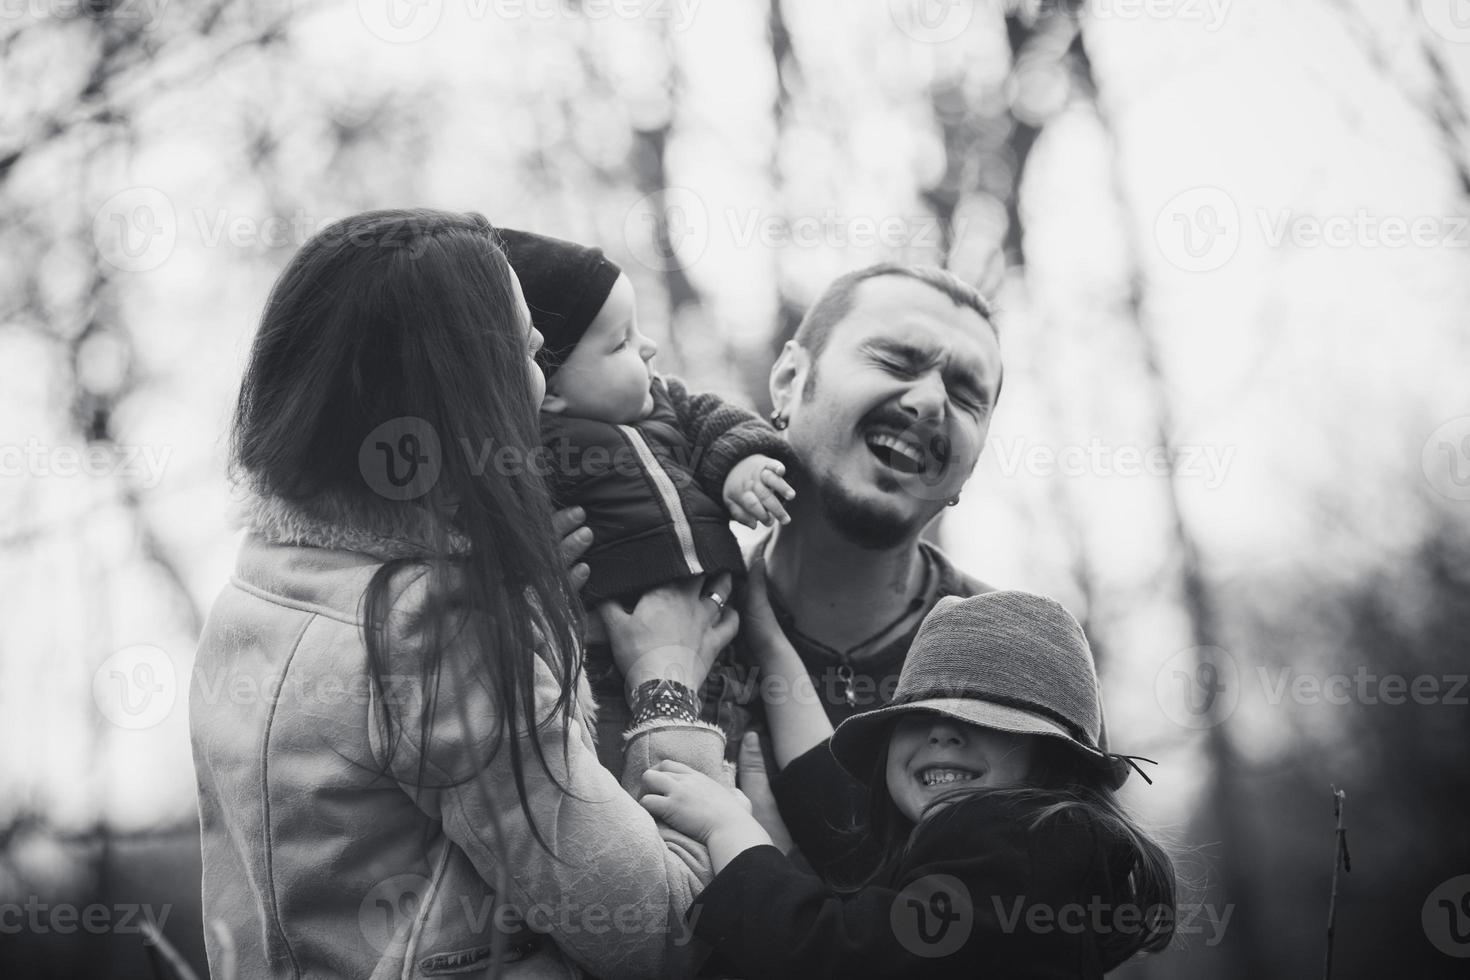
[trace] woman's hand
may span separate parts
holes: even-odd
[[[568,566],[568,575],[574,591],[580,591],[590,577],[590,567],[579,560],[592,544],[593,532],[583,524],[586,518],[585,510],[580,507],[571,507],[556,512],[553,516],[553,531],[560,544],[561,553]]]
[[[681,763],[669,759],[646,771],[643,776],[644,795],[638,800],[654,817],[677,830],[706,844],[717,872],[742,851],[753,846],[772,843],[771,838],[751,814],[751,803],[741,793],[726,788],[707,776]]]
[[[738,612],[726,605],[731,589],[731,575],[722,572],[705,589],[705,576],[692,577],[654,589],[641,596],[631,614],[614,601],[605,603],[598,609],[606,626],[616,662],[625,679],[625,690],[630,694],[648,679],[671,679],[698,692],[718,652],[733,640],[739,628]]]

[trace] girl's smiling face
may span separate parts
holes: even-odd
[[[632,283],[625,274],[619,276],[605,302],[581,339],[551,380],[542,408],[546,411],[619,424],[634,422],[647,416],[653,409],[651,360],[657,352],[657,345],[638,330]]]
[[[969,724],[932,712],[917,711],[905,714],[897,721],[890,736],[886,770],[887,789],[897,809],[910,820],[917,822],[925,808],[942,796],[958,790],[976,788],[1005,788],[1023,784],[1031,772],[1040,736],[1011,733]]]

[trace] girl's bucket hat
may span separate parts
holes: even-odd
[[[1085,763],[1094,766],[1105,784],[1115,789],[1125,783],[1131,768],[1151,782],[1132,758],[1107,751],[1105,729],[1093,653],[1078,621],[1053,598],[1017,591],[997,591],[967,598],[944,596],[923,621],[902,668],[894,696],[887,705],[843,720],[831,738],[831,751],[843,768],[865,783],[894,722],[902,713],[930,711],[967,723],[1008,732],[1045,736],[1065,740]]]

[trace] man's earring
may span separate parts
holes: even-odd
[[[951,507],[956,506],[960,501],[959,494],[947,500],[947,505]]]
[[[778,409],[772,411],[770,415],[770,423],[778,431],[787,429],[790,420]]]

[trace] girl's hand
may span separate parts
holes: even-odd
[[[785,465],[777,460],[759,453],[743,458],[733,466],[725,480],[722,493],[723,501],[732,518],[748,527],[755,528],[758,524],[789,523],[790,517],[783,503],[794,498],[795,491],[784,478]]]
[[[783,852],[790,853],[794,848],[794,842],[780,815],[770,784],[765,760],[758,736],[755,732],[748,732],[743,736],[739,751],[737,786],[750,803],[752,815],[775,843]]]
[[[707,776],[681,763],[667,760],[644,772],[643,779],[645,794],[638,800],[654,817],[677,830],[706,844],[717,872],[748,847],[772,843],[771,838],[751,815],[751,802],[740,793],[726,788]]]
[[[624,611],[618,602],[606,602],[598,609],[606,626],[616,662],[625,677],[625,690],[630,694],[649,679],[671,679],[698,691],[719,651],[733,640],[739,628],[739,615],[728,603],[731,589],[731,575],[724,573],[714,578],[706,589],[704,576],[692,577],[654,589],[640,597],[632,613]]]
[[[793,657],[799,667],[799,657],[778,623],[768,597],[765,558],[757,557],[750,567],[747,581],[744,606],[744,629],[755,659],[763,671],[791,668]]]
[[[782,767],[832,735],[833,728],[814,683],[799,655],[777,623],[767,595],[764,559],[756,559],[750,570],[746,600],[746,634],[753,656],[761,670],[761,694],[764,704],[777,766]]]
[[[590,577],[590,567],[579,560],[591,545],[593,538],[592,531],[583,525],[586,518],[584,509],[580,507],[571,507],[556,512],[553,516],[553,531],[560,544],[562,556],[569,566],[568,573],[574,591],[580,591]]]

